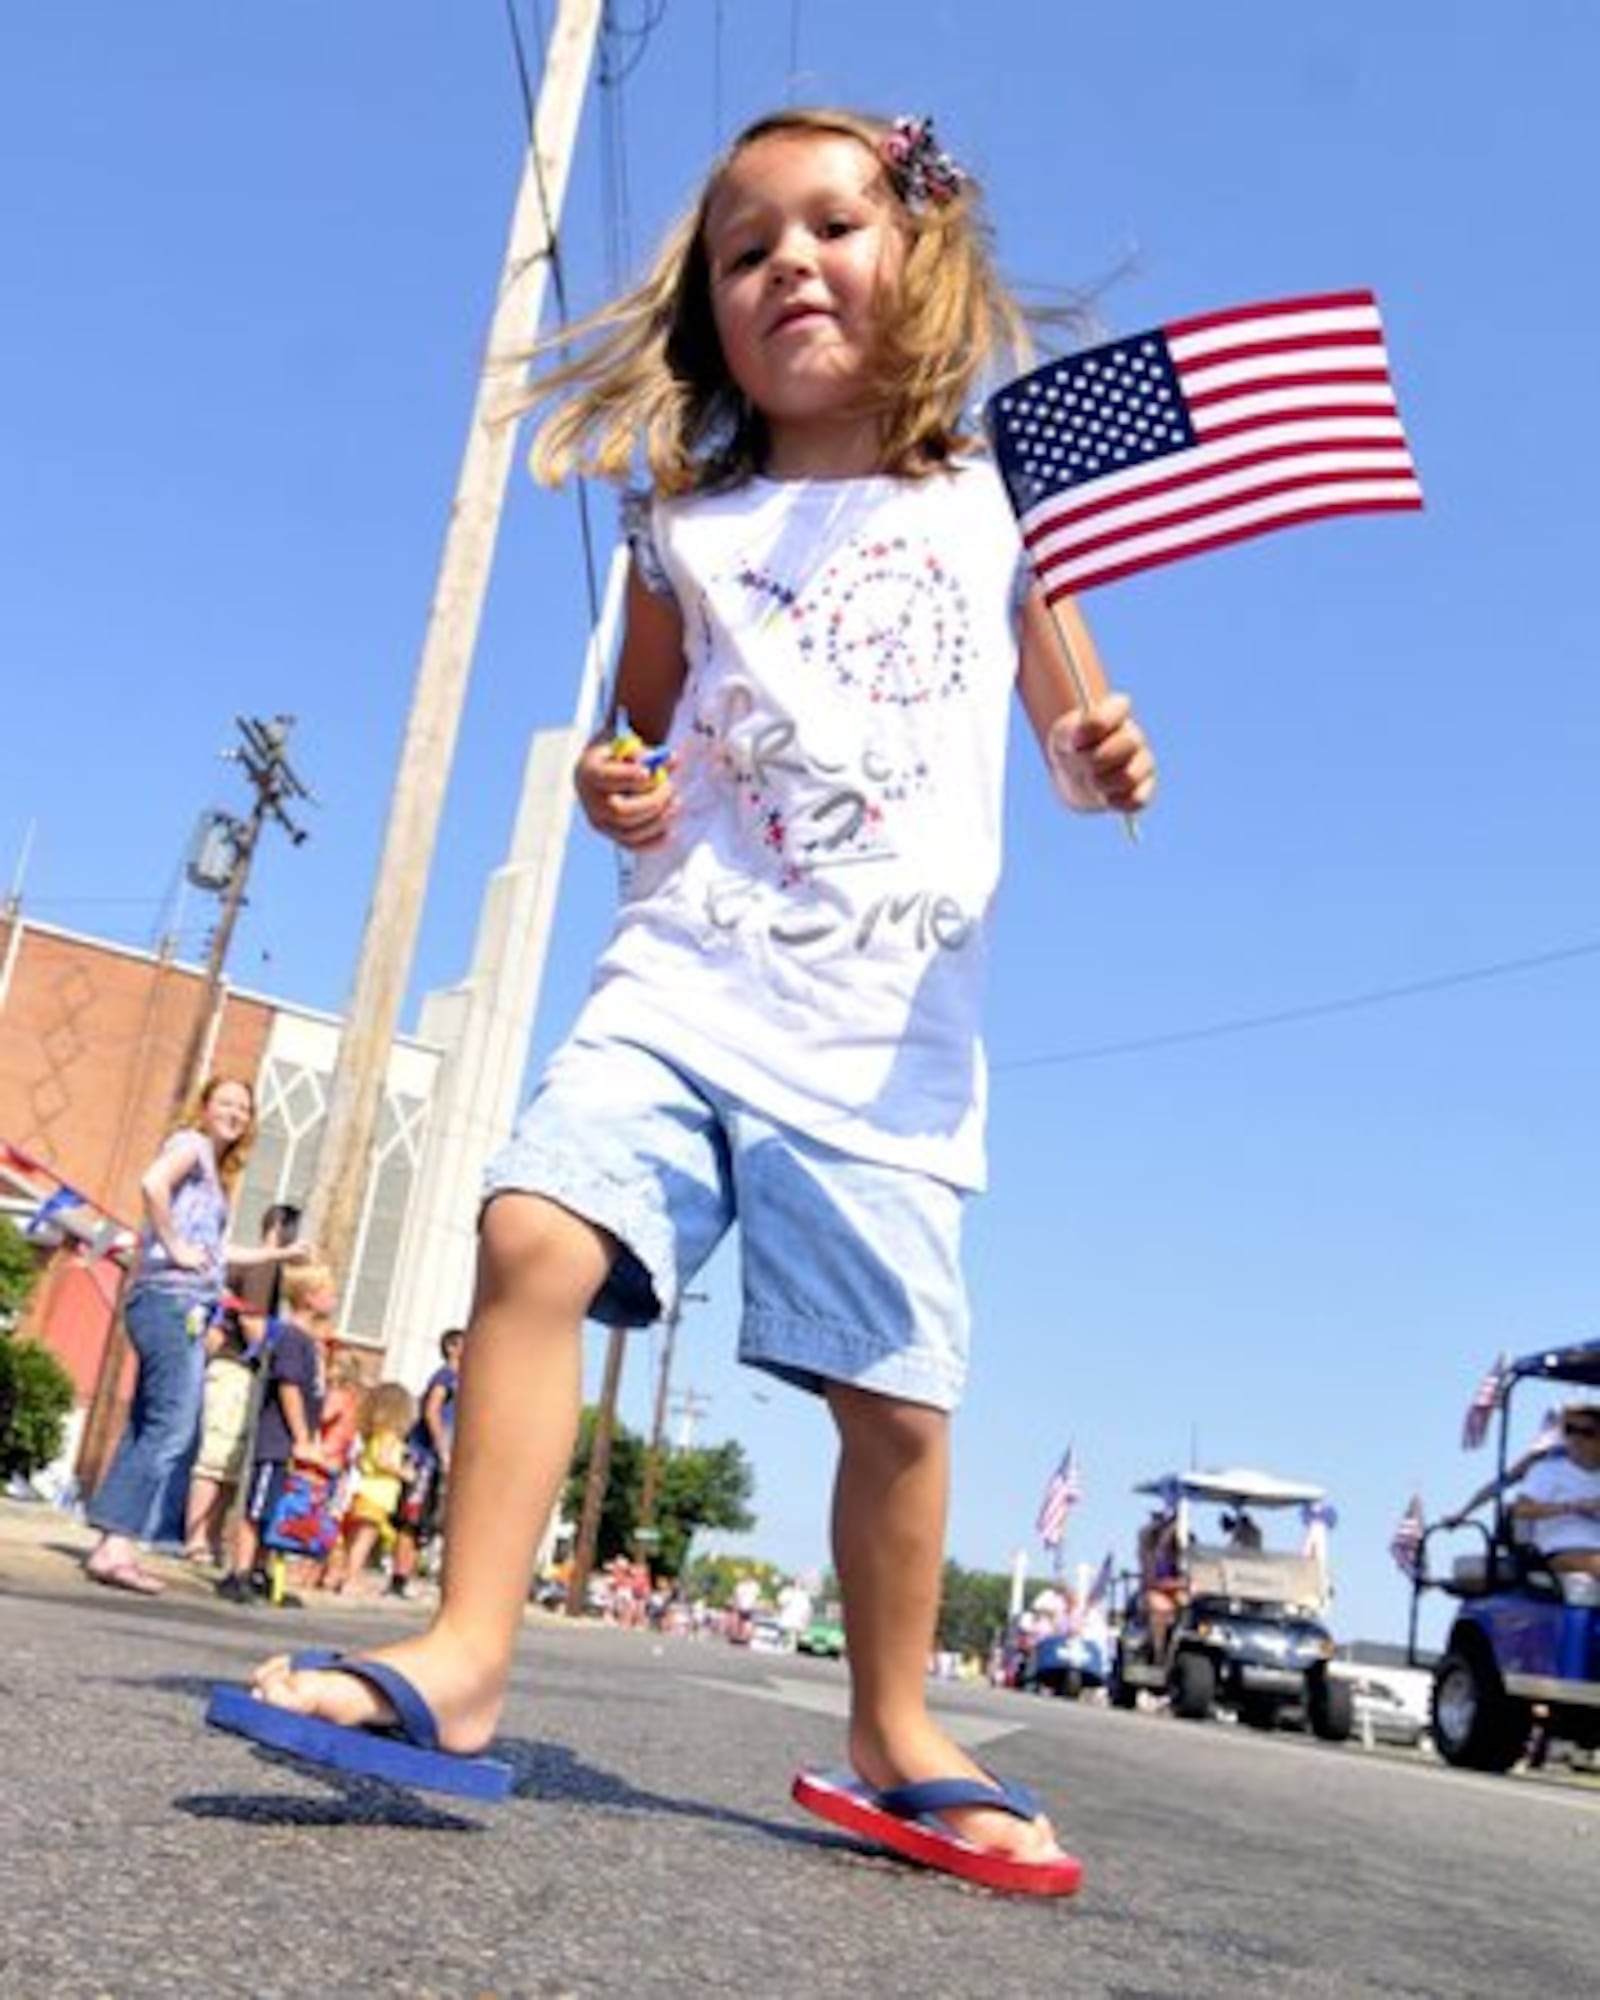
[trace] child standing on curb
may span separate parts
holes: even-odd
[[[253,1460],[245,1487],[243,1511],[237,1526],[232,1568],[215,1586],[220,1597],[243,1604],[264,1593],[257,1579],[263,1532],[284,1496],[292,1466],[327,1469],[319,1435],[326,1380],[326,1342],[331,1338],[335,1293],[331,1271],[321,1265],[303,1264],[286,1271],[282,1289],[285,1317],[268,1321],[264,1363],[265,1385],[256,1430]]]
[[[798,1778],[801,1804],[910,1858],[1005,1890],[1067,1894],[1081,1873],[1029,1796],[981,1771],[929,1714],[924,1683],[939,1602],[952,1414],[966,1374],[968,1309],[958,1256],[962,1208],[985,1181],[980,1003],[987,921],[999,874],[1005,740],[1015,688],[1061,799],[1074,810],[1138,812],[1154,793],[1154,764],[1125,699],[1107,694],[1086,633],[1063,605],[1094,698],[1080,707],[1051,617],[1028,581],[1009,502],[963,421],[979,377],[1021,359],[1022,316],[991,268],[976,188],[918,122],[785,110],[737,139],[640,287],[588,324],[589,346],[545,385],[564,396],[535,440],[535,470],[554,480],[583,468],[620,477],[643,455],[654,490],[638,507],[616,709],[671,758],[656,770],[603,734],[581,756],[577,785],[589,821],[635,856],[617,924],[581,1017],[488,1180],[476,1302],[465,1345],[442,1602],[430,1629],[367,1660],[263,1665],[251,1716],[215,1717],[333,1764],[367,1757],[393,1725],[472,1765],[499,1721],[537,1543],[574,1449],[584,1317],[638,1326],[667,1313],[737,1217],[742,1237],[742,1359],[826,1399],[840,1439],[832,1523],[852,1674],[847,1774]]]

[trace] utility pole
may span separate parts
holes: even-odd
[[[645,1462],[639,1510],[638,1528],[642,1539],[654,1532],[661,1467],[664,1451],[670,1377],[678,1325],[685,1303],[706,1303],[709,1295],[685,1291],[675,1302],[664,1323],[664,1341],[657,1379],[651,1435]]]
[[[672,1399],[672,1413],[679,1418],[681,1427],[677,1449],[686,1450],[692,1448],[695,1426],[709,1408],[711,1399],[700,1395],[691,1387],[681,1395]]]
[[[549,268],[604,0],[561,0],[546,62],[418,670],[383,848],[342,1035],[308,1227],[334,1268],[346,1273],[357,1235],[389,1055],[410,968],[517,436],[502,411],[528,373],[507,363],[537,337]]]
[[[607,1485],[627,1331],[614,1325],[609,1331],[601,1395],[597,1409],[579,1528],[573,1552],[566,1607],[569,1616],[581,1617],[585,1604],[588,1580],[595,1563],[600,1519]]]
[[[203,987],[177,1074],[172,1101],[173,1115],[180,1115],[201,1086],[221,1000],[224,970],[239,912],[244,903],[254,855],[267,817],[275,819],[298,847],[308,836],[288,815],[285,799],[310,797],[288,760],[286,746],[295,718],[281,714],[269,720],[236,716],[242,746],[222,753],[242,765],[255,795],[246,820],[215,812],[202,825],[207,848],[191,857],[189,876],[200,887],[222,888],[222,904],[210,943]],[[220,853],[216,873],[206,874],[206,850]]]
[[[270,719],[235,717],[242,745],[222,754],[243,766],[255,797],[245,821],[219,810],[204,815],[187,870],[194,885],[224,896],[211,941],[204,983],[175,1079],[171,1103],[172,1118],[179,1118],[201,1086],[221,1000],[225,963],[256,850],[266,820],[271,816],[298,846],[307,834],[290,819],[285,800],[311,797],[288,761],[286,746],[295,718],[282,714]],[[81,1435],[75,1470],[83,1490],[92,1490],[109,1458],[117,1425],[119,1390],[128,1347],[120,1306],[125,1277],[109,1322]],[[135,1062],[143,1061],[159,983],[171,955],[163,940]],[[112,1179],[120,1173],[128,1135],[128,1117],[125,1105],[112,1160]]]

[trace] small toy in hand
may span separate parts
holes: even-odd
[[[664,746],[649,745],[634,731],[625,710],[618,713],[616,730],[610,746],[611,755],[616,758],[639,763],[649,774],[654,785],[665,783],[671,752]]]

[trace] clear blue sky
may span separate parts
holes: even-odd
[[[1325,1482],[1339,1503],[1340,1630],[1394,1635],[1406,1606],[1385,1542],[1412,1489],[1442,1509],[1486,1469],[1458,1449],[1461,1406],[1492,1354],[1595,1331],[1596,697],[1593,580],[1600,403],[1593,384],[1596,15],[1572,2],[1543,10],[1534,36],[1497,4],[1133,6],[670,0],[619,95],[632,257],[691,193],[717,137],[786,98],[926,110],[990,189],[1002,260],[1018,279],[1078,286],[1128,264],[1101,304],[1115,330],[1259,298],[1368,284],[1378,290],[1428,511],[1300,529],[1111,586],[1086,602],[1114,675],[1135,694],[1164,759],[1165,789],[1142,842],[1058,814],[1019,731],[991,1019],[994,1185],[970,1227],[978,1364],[960,1429],[951,1552],[971,1566],[1003,1568],[1030,1532],[1045,1476],[1070,1438],[1087,1480],[1068,1556],[1131,1549],[1135,1480],[1189,1462],[1249,1462]],[[0,377],[0,874],[34,834],[24,902],[34,916],[143,944],[160,931],[197,810],[243,802],[237,774],[217,761],[237,712],[296,714],[296,757],[321,798],[305,848],[269,841],[230,969],[239,981],[335,1010],[347,994],[519,160],[521,107],[503,8],[420,0],[11,8],[0,78],[4,370]],[[519,470],[505,524],[416,970],[415,993],[465,969],[482,881],[506,848],[527,732],[566,718],[587,616],[573,498],[537,495]],[[700,1437],[738,1436],[759,1468],[760,1549],[794,1565],[820,1561],[831,1441],[817,1412],[731,1367],[732,1272],[719,1265],[684,1326],[680,1380],[712,1398]],[[611,859],[586,837],[575,847],[535,1050],[546,1050],[576,1003],[611,900]],[[597,91],[587,113],[565,232],[575,305],[604,290],[608,210]],[[649,1340],[632,1351],[624,1416],[647,1425]],[[198,955],[209,911],[192,897],[181,920]]]

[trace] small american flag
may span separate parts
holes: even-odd
[[[1108,1551],[1090,1583],[1085,1602],[1085,1609],[1094,1608],[1106,1602],[1109,1597],[1114,1575],[1113,1553]]]
[[[1053,1550],[1061,1545],[1070,1511],[1082,1499],[1082,1486],[1075,1446],[1069,1445],[1048,1483],[1039,1510],[1036,1525],[1041,1541],[1046,1548]]]
[[[1461,1447],[1466,1450],[1479,1449],[1484,1442],[1492,1415],[1500,1403],[1508,1357],[1503,1352],[1486,1372],[1473,1394],[1463,1420]]]
[[[52,1194],[42,1200],[24,1224],[24,1234],[34,1237],[57,1227],[57,1218],[66,1213],[87,1206],[85,1197],[63,1182]]]
[[[1281,527],[1341,513],[1418,509],[1423,499],[1396,405],[1376,301],[1366,290],[1265,303],[1191,318],[1049,362],[1002,388],[985,407],[997,459],[1047,602],[1150,567]]]
[[[1421,1546],[1425,1531],[1423,1504],[1420,1494],[1414,1494],[1398,1521],[1389,1544],[1391,1556],[1402,1573],[1410,1579],[1418,1575]]]

